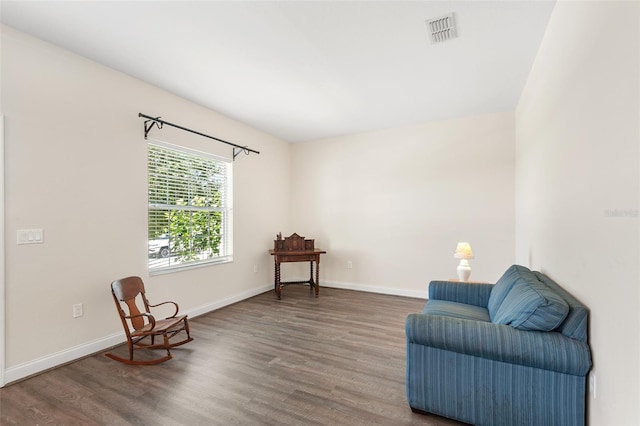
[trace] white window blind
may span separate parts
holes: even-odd
[[[149,268],[151,273],[190,267],[215,262],[232,261],[232,164],[228,161],[216,158],[206,154],[154,141],[148,143],[148,228]]]

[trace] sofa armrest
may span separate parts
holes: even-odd
[[[512,364],[516,364],[585,377],[591,366],[591,358],[589,345],[556,332],[543,332],[518,330],[508,326],[479,321],[434,315],[410,314],[407,318],[405,326],[407,342]]]
[[[460,303],[468,304],[487,308],[489,297],[494,284],[443,281],[430,281],[428,291],[428,299],[432,299],[445,300]]]

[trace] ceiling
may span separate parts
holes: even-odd
[[[543,36],[554,2],[541,1],[212,1],[1,1],[0,20],[5,24],[157,86],[292,143],[471,115],[514,110]],[[431,44],[425,21],[453,12],[459,37],[443,43]]]

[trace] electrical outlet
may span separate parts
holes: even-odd
[[[353,262],[350,260],[348,260],[347,263],[347,269],[352,269],[353,267]]]
[[[254,265],[253,272],[256,273],[258,272],[258,265]]]
[[[73,318],[75,318],[83,316],[83,304],[81,303],[77,304],[74,304],[73,307]]]
[[[592,373],[592,374],[589,375],[589,392],[592,398],[595,399],[596,399],[596,375]]]

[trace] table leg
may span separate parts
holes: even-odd
[[[315,296],[318,297],[319,295],[319,258],[318,258],[316,266],[316,273],[315,292]]]
[[[274,287],[275,285],[275,291],[277,295],[278,300],[282,299],[281,298],[281,292],[282,288],[281,281],[281,272],[280,263],[276,261],[275,268],[275,282]]]

